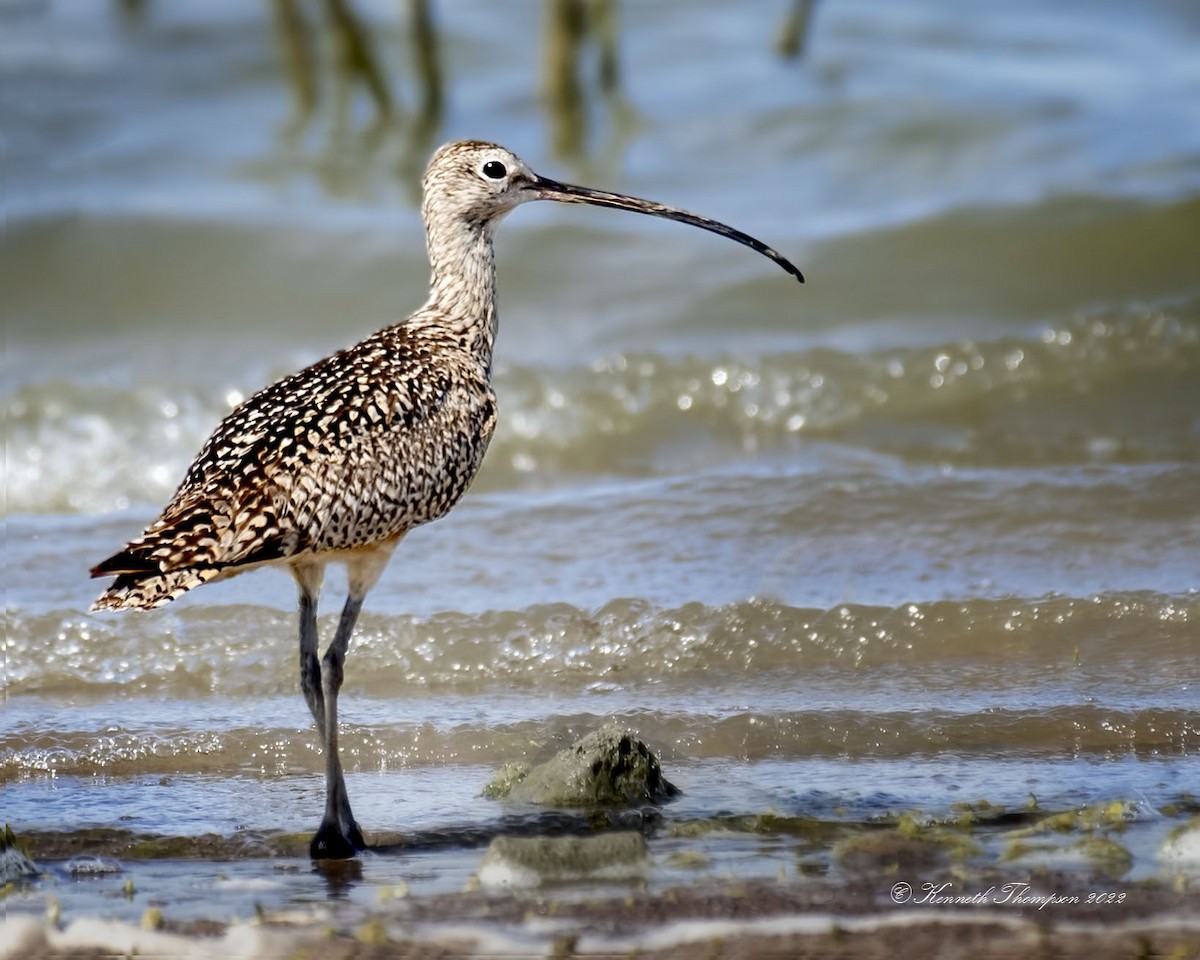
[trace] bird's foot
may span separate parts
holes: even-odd
[[[332,859],[344,860],[356,857],[366,846],[361,832],[356,822],[351,818],[345,826],[336,821],[324,820],[310,843],[310,857],[315,860]]]

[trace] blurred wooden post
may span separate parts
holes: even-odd
[[[276,27],[281,43],[285,70],[294,96],[297,118],[303,120],[310,116],[316,107],[318,96],[311,30],[295,0],[271,0]]]
[[[443,106],[443,82],[438,41],[429,0],[409,0],[412,52],[420,85],[420,100],[418,110],[416,137],[421,140],[426,139],[440,124]]]
[[[585,125],[583,99],[578,73],[578,59],[586,27],[586,18],[583,0],[546,0],[543,59],[543,88],[553,132],[553,151],[560,156],[577,156],[581,151]]]
[[[149,0],[118,0],[117,9],[126,28],[139,28],[144,24]]]
[[[348,0],[325,0],[335,40],[339,71],[347,75],[359,77],[364,83],[374,102],[380,120],[385,119],[393,114],[393,101],[387,81],[375,57],[367,36]]]
[[[589,13],[590,27],[599,48],[598,80],[600,88],[606,95],[611,95],[618,90],[620,83],[620,73],[618,52],[619,42],[616,0],[591,0]]]
[[[793,0],[791,5],[777,32],[776,48],[780,55],[787,59],[797,59],[805,54],[810,28],[812,15],[817,0]]]

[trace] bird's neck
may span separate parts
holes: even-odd
[[[438,327],[457,340],[490,372],[494,341],[498,320],[496,304],[496,274],[491,224],[476,221],[450,220],[426,213],[427,245],[431,266],[430,298],[425,313],[438,317]]]

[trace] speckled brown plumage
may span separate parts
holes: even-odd
[[[461,498],[479,468],[496,423],[496,400],[489,381],[497,322],[493,232],[504,215],[523,202],[540,199],[614,207],[676,220],[731,238],[767,256],[801,281],[800,270],[765,244],[724,224],[648,201],[564,184],[538,176],[505,148],[478,141],[462,141],[438,149],[425,172],[423,210],[432,282],[427,303],[409,318],[256,393],[227,416],[201,450],[163,514],[125,548],[92,569],[92,575],[116,578],[94,605],[96,610],[159,607],[198,585],[269,564],[287,565],[299,590],[301,688],[325,745],[327,807],[311,848],[313,858],[352,856],[365,845],[350,807],[339,757],[337,698],[342,682],[344,658],[365,596],[380,575],[397,543],[411,527],[442,517]],[[332,641],[318,660],[316,609],[326,564],[344,562],[348,569],[348,597]]]
[[[95,574],[118,573],[118,578],[97,603],[97,608],[154,607],[168,602],[194,586],[265,563],[366,548],[401,537],[411,527],[443,516],[460,498],[478,469],[495,425],[496,409],[486,366],[433,325],[410,323],[386,329],[269,387],[244,402],[225,419],[200,452],[162,516],[120,553],[96,567]]]

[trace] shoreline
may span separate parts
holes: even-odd
[[[1194,913],[1194,892],[1163,882],[1131,884],[1062,872],[965,882],[947,873],[921,882],[965,892],[1011,883],[1026,884],[1036,897],[1078,898],[1078,902],[1041,903],[992,900],[986,903],[892,903],[890,877],[826,880],[697,882],[652,893],[632,889],[622,894],[591,895],[571,886],[545,890],[477,891],[393,899],[351,919],[322,904],[228,924],[215,920],[172,921],[147,914],[141,926],[84,917],[59,927],[50,919],[12,912],[0,927],[0,956],[6,960],[129,955],[187,957],[301,957],[319,955],[334,960],[393,957],[430,960],[491,956],[585,957],[637,956],[643,960],[679,960],[700,956],[733,960],[776,956],[846,958],[961,956],[986,949],[988,956],[1086,956],[1090,960],[1166,956],[1184,959],[1200,956],[1200,920]],[[1102,886],[1105,893],[1125,895],[1120,903],[1085,901]]]

